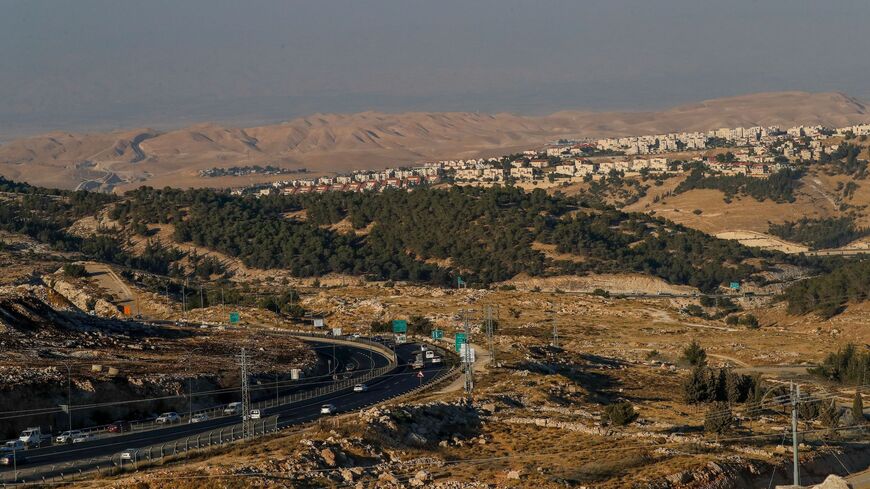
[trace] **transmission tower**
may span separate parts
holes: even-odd
[[[468,322],[467,309],[464,313],[464,334],[465,332],[464,356],[463,360],[465,369],[465,389],[469,404],[472,400],[472,395],[474,382],[473,377],[473,367],[471,361],[471,352],[470,331]]]
[[[237,361],[240,367],[241,381],[242,409],[242,438],[250,438],[253,434],[250,417],[250,397],[248,377],[248,363],[249,359],[247,355],[246,349],[242,347],[239,355],[237,355]]]
[[[490,357],[490,363],[494,365],[495,363],[494,340],[493,341],[494,331],[494,327],[492,310],[492,306],[490,304],[486,309],[486,332],[488,340],[489,345]]]

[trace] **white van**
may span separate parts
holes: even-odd
[[[228,404],[226,408],[223,410],[223,414],[229,416],[240,415],[242,411],[242,402],[233,402]]]

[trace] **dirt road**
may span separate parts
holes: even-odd
[[[120,308],[128,305],[133,314],[139,314],[134,293],[127,285],[111,268],[104,264],[96,263],[86,263],[85,267],[92,281],[98,286],[114,297],[113,303]]]

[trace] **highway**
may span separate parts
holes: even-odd
[[[120,434],[69,445],[57,445],[26,450],[26,462],[18,468],[18,479],[33,480],[90,470],[99,466],[105,468],[117,463],[120,452],[134,447],[144,453],[175,453],[177,442],[203,444],[210,444],[236,437],[241,433],[241,416],[231,416],[211,419],[202,423],[170,425],[164,428]],[[449,365],[426,363],[423,379],[418,377],[419,370],[413,370],[409,365],[414,359],[415,352],[420,351],[420,344],[405,344],[396,346],[397,366],[384,375],[367,382],[368,391],[356,392],[350,387],[296,402],[263,409],[262,419],[254,421],[257,433],[290,426],[314,420],[321,416],[320,407],[327,403],[333,404],[338,414],[362,409],[409,392],[447,372]],[[336,357],[341,366],[351,362],[355,367],[352,376],[357,377],[364,375],[368,370],[388,366],[390,361],[383,355],[357,346],[335,345]],[[322,348],[323,343],[317,342],[323,359],[331,356],[332,348]],[[0,476],[0,482],[12,481],[12,470],[7,469]]]

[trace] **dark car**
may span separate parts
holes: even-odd
[[[131,431],[131,424],[129,421],[119,420],[113,422],[107,426],[106,431],[112,433],[122,433]]]
[[[26,457],[23,452],[17,451],[15,452],[8,452],[0,455],[0,465],[6,465],[10,466],[14,465],[18,465],[27,462]]]

